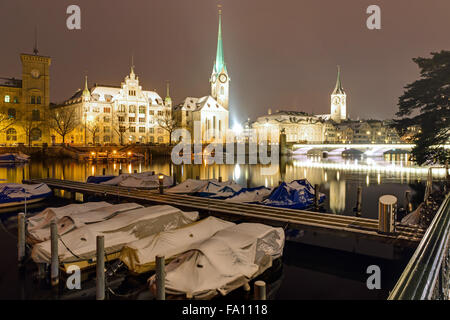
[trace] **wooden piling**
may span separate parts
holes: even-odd
[[[119,175],[123,174],[122,173],[122,169],[119,169]]]
[[[360,186],[358,186],[357,193],[356,214],[357,216],[361,216],[362,206],[362,187]]]
[[[59,267],[58,246],[58,235],[57,226],[55,221],[52,221],[51,224],[51,271],[50,275],[51,279],[51,285],[56,287],[59,283]]]
[[[103,176],[107,175],[106,174],[106,168],[103,168],[102,172],[103,170],[102,174],[103,172]]]
[[[47,169],[47,178],[50,178],[50,171],[48,166]]]
[[[176,186],[177,184],[177,175],[175,171],[172,176],[173,178],[173,184],[171,185]]]
[[[410,194],[410,190],[407,190],[405,193],[405,197],[406,203],[405,208],[407,213],[411,213],[412,211],[412,206]]]
[[[156,279],[157,297],[156,295],[157,300],[165,300],[165,257],[161,255],[157,255],[156,258]]]
[[[19,266],[21,266],[25,258],[26,254],[26,245],[25,232],[25,214],[23,213],[19,213],[18,216],[18,262]]]
[[[222,178],[220,175],[218,178],[218,182],[221,183],[222,182]]]
[[[319,194],[320,194],[319,191],[319,186],[320,185],[316,184],[314,186],[315,191],[314,196],[314,206],[316,211],[320,210],[319,209],[319,197],[320,199]]]
[[[266,285],[264,281],[256,281],[254,284],[254,300],[266,300]]]
[[[96,300],[105,300],[105,260],[104,241],[104,237],[105,236],[101,235],[96,237],[96,253],[97,257],[96,266]]]
[[[199,176],[196,176],[196,180],[200,180]]]

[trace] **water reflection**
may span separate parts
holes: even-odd
[[[310,158],[303,156],[292,158],[282,158],[277,172],[271,175],[264,175],[261,170],[265,166],[259,165],[238,164],[232,165],[223,164],[205,165],[173,165],[168,158],[156,158],[150,163],[139,162],[125,163],[97,163],[79,162],[72,160],[53,160],[33,161],[21,167],[0,167],[0,178],[10,182],[20,183],[23,179],[47,177],[79,181],[85,181],[89,175],[118,175],[120,171],[127,173],[151,171],[168,175],[176,174],[178,183],[190,178],[211,179],[234,180],[243,186],[252,187],[260,186],[273,187],[278,185],[279,181],[287,181],[306,178],[310,183],[320,185],[320,190],[327,195],[326,208],[333,213],[346,214],[352,214],[355,200],[357,187],[362,185],[364,197],[363,208],[368,197],[372,203],[366,207],[363,216],[376,217],[376,202],[379,195],[387,193],[396,195],[399,199],[400,204],[410,183],[426,181],[428,169],[416,166],[400,155],[395,155],[400,159],[387,158],[354,160],[337,158],[333,159]],[[433,170],[433,179],[444,179],[445,169]]]

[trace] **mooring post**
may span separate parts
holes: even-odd
[[[104,177],[106,174],[106,168],[105,169],[104,167],[102,171]]]
[[[97,257],[96,272],[96,300],[105,300],[105,262],[104,239],[104,235],[100,235],[96,237],[96,253]]]
[[[123,174],[122,173],[122,169],[119,169],[119,175]]]
[[[51,279],[51,285],[56,287],[59,283],[59,267],[58,246],[58,234],[56,222],[53,220],[51,223],[51,271],[50,275]]]
[[[162,194],[164,193],[164,187],[163,185],[164,177],[161,173],[158,177],[159,185],[159,193]]]
[[[196,180],[200,180],[199,176],[196,176]]]
[[[19,266],[22,266],[22,264],[25,258],[26,253],[25,238],[25,214],[23,213],[19,213],[18,216],[18,262]]]
[[[175,171],[173,174],[173,184],[171,185],[176,186],[177,184],[177,175]]]
[[[156,258],[156,281],[157,297],[156,295],[157,300],[165,300],[165,257],[162,255],[157,255]]]
[[[47,169],[47,178],[50,178],[50,171],[48,166]]]
[[[379,202],[378,207],[379,212],[378,216],[379,222],[378,233],[390,234],[395,233],[396,212],[397,210],[397,198],[392,195],[384,195],[379,198]]]
[[[405,193],[405,197],[406,203],[405,208],[407,213],[411,213],[412,211],[412,205],[410,195],[410,190],[407,190]]]
[[[263,281],[256,281],[254,284],[254,300],[266,300],[266,283]]]
[[[218,178],[218,182],[221,183],[222,182],[222,178],[220,175]]]
[[[357,216],[361,216],[362,206],[362,187],[360,186],[358,186],[357,193],[356,214]]]
[[[320,210],[319,209],[319,197],[320,199],[319,194],[320,196],[319,190],[319,186],[320,185],[316,184],[314,186],[315,191],[314,196],[314,206],[316,211]]]

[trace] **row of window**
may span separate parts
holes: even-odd
[[[130,104],[128,113],[136,113],[136,106]],[[117,111],[123,113],[127,112],[126,110],[126,106],[124,105],[120,105]],[[139,113],[142,114],[146,114],[146,107],[144,106],[140,106],[139,109]],[[103,113],[111,113],[111,108],[109,107],[104,107],[103,109]],[[92,112],[99,113],[101,108],[97,107],[92,107]],[[158,116],[163,116],[164,114],[163,110],[158,110],[157,113]],[[150,110],[148,115],[155,115],[155,111],[154,110]],[[89,107],[85,107],[85,112],[89,112],[90,111]],[[170,111],[166,111],[166,115],[170,115]]]
[[[109,135],[105,135],[104,137],[103,135],[103,141],[104,143],[108,143],[111,142],[111,138]],[[163,143],[164,141],[164,137],[160,136],[159,135],[157,139],[158,143]],[[149,142],[152,143],[156,142],[155,141],[155,137],[154,136],[150,136],[149,138]],[[94,142],[99,143],[100,139],[99,135],[94,138]],[[131,139],[129,140],[135,140],[135,137],[133,136],[129,138]],[[143,141],[144,139],[144,137],[139,137],[139,140]]]
[[[4,98],[4,102],[7,103],[12,103],[10,102],[17,104],[19,103],[19,100],[16,96],[11,102],[11,96],[9,95],[5,95]],[[30,104],[41,104],[41,96],[36,96],[32,95],[34,96],[30,96]]]
[[[32,110],[31,116],[31,120],[34,121],[40,121],[40,111],[38,110]],[[8,117],[11,119],[15,119],[17,115],[16,111],[17,110],[13,108],[9,108],[8,111]]]
[[[42,135],[42,131],[38,128],[33,128],[30,132],[30,140],[33,141],[38,141],[41,139]],[[6,132],[6,140],[9,141],[17,141],[17,133],[16,129],[13,128],[9,128]]]

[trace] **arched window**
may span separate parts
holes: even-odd
[[[7,137],[7,141],[16,141],[17,139],[17,133],[15,129],[13,128],[9,128],[6,132]]]
[[[37,95],[36,104],[41,104],[41,98],[42,97],[38,96]]]
[[[33,128],[30,133],[30,137],[31,141],[39,141],[41,139],[42,135],[42,133],[40,129],[38,128]]]
[[[105,135],[103,138],[103,141],[106,143],[110,142],[110,136],[109,135]]]
[[[8,116],[10,119],[14,119],[16,116],[16,109],[12,108],[8,109]]]

